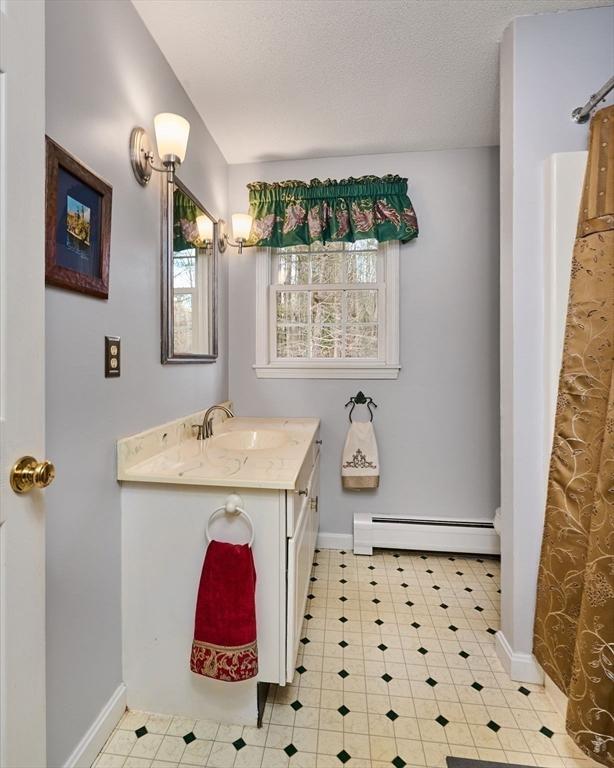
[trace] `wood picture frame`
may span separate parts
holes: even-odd
[[[104,299],[108,299],[110,254],[112,198],[112,186],[89,169],[46,135],[46,178],[45,283]]]

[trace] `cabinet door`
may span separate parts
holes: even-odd
[[[307,598],[312,561],[310,517],[309,505],[305,504],[296,529],[295,535],[288,540],[288,575],[287,584],[288,594],[287,617],[287,681],[291,682],[293,678],[295,665]]]
[[[319,456],[316,460],[311,479],[309,491],[310,534],[311,540],[310,547],[313,560],[313,555],[317,542],[317,537],[319,529],[320,511],[320,483]]]
[[[319,522],[319,457],[308,481],[308,494],[304,501],[294,534],[288,541],[287,606],[287,681],[292,682],[305,610]]]

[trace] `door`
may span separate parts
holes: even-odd
[[[44,3],[40,0],[0,0],[0,765],[6,768],[34,768],[45,765],[45,692],[44,491],[37,489],[19,494],[12,490],[9,479],[12,466],[23,456],[44,457],[44,145],[45,123],[44,64]],[[41,484],[51,479],[48,469],[40,468],[35,480]],[[27,471],[21,475],[20,486],[25,490],[34,473]]]

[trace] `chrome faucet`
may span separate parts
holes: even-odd
[[[213,420],[211,415],[214,411],[219,410],[223,411],[228,418],[233,418],[234,414],[231,410],[222,405],[214,405],[207,409],[204,415],[202,424],[192,425],[198,429],[197,438],[199,440],[203,440],[213,436]]]

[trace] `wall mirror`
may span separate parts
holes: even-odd
[[[217,358],[217,247],[215,235],[215,221],[205,208],[177,178],[164,184],[163,203],[162,304],[162,363],[206,363],[215,362]]]

